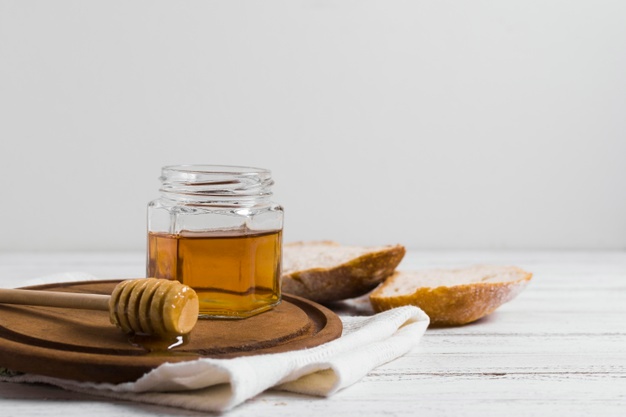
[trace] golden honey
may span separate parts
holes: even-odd
[[[277,304],[280,300],[281,248],[281,231],[258,232],[242,231],[198,232],[183,231],[176,234],[148,232],[148,255],[147,270],[148,276],[176,280],[193,288],[199,297],[200,305],[200,317],[212,317],[245,318],[269,309]]]

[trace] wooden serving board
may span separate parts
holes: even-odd
[[[34,306],[0,305],[0,366],[17,371],[82,381],[105,382],[117,383],[135,380],[147,372],[166,362],[177,362],[193,360],[200,358],[231,358],[240,356],[283,352],[316,346],[337,338],[342,334],[342,324],[339,318],[329,309],[305,299],[283,294],[283,301],[272,310],[243,320],[216,319],[199,320],[185,344],[172,349],[151,352],[130,342],[129,337],[109,323],[108,312]],[[90,281],[36,286],[28,289],[103,294],[110,294],[118,281]]]

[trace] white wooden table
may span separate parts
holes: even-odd
[[[267,392],[227,413],[228,417],[290,416],[458,416],[462,415],[493,416],[539,415],[548,416],[626,416],[626,252],[409,252],[401,265],[402,269],[468,265],[476,263],[514,264],[535,273],[531,285],[517,298],[486,319],[464,327],[428,330],[419,347],[409,354],[371,372],[362,381],[330,398],[315,398],[278,392]],[[0,408],[2,416],[47,416],[174,415],[202,415],[196,412],[96,398],[45,386],[0,383]],[[0,253],[0,287],[21,286],[28,280],[40,276],[69,271],[88,272],[102,278],[124,278],[144,276],[144,255],[140,253]]]

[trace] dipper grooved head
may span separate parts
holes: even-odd
[[[126,280],[116,286],[109,301],[110,322],[122,329],[125,333],[163,336],[180,335],[189,333],[197,322],[199,311],[199,301],[197,295],[193,289],[177,281],[152,278]]]

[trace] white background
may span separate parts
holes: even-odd
[[[626,249],[626,1],[579,0],[469,1],[378,0],[150,1],[0,1],[0,250],[143,250],[145,243],[145,205],[156,196],[161,165],[191,163],[251,165],[272,169],[276,180],[275,199],[286,208],[285,240],[331,239],[350,244],[401,243],[412,249]]]

